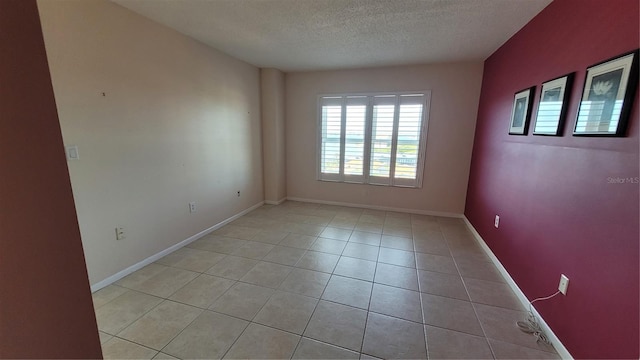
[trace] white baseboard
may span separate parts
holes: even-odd
[[[265,200],[264,203],[270,205],[279,205],[288,199],[286,198],[288,197],[284,197],[279,200],[275,201],[271,200]]]
[[[476,240],[491,260],[520,301],[525,309],[529,307],[529,300],[510,275],[480,235],[467,218],[466,216],[462,216],[466,225],[473,235]],[[549,326],[538,311],[532,305],[532,311],[538,320],[541,327],[547,336],[548,339],[561,357],[564,359],[574,359],[569,352]]]
[[[258,203],[204,230],[174,245],[151,256],[114,274],[103,280],[91,285],[91,293],[95,292],[148,265],[169,254],[214,231],[231,222],[257,208],[263,205],[263,201]]]
[[[438,216],[444,217],[463,218],[463,214],[445,212],[433,211],[414,209],[400,208],[384,206],[373,205],[353,203],[330,201],[292,197],[287,197],[287,200],[302,202],[315,203],[329,205],[341,206],[350,207],[371,209],[375,210],[390,211],[423,215]]]

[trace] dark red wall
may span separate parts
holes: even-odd
[[[573,356],[577,358],[639,358],[639,185],[634,183],[614,184],[608,182],[609,177],[634,178],[639,177],[639,99],[636,91],[627,137],[618,138],[575,137],[571,135],[588,66],[635,49],[639,46],[639,0],[556,0],[485,61],[484,73],[465,214],[530,300],[556,292],[561,272],[571,278],[567,295],[537,303],[536,307]],[[514,92],[536,84],[534,114],[538,104],[541,83],[573,71],[577,72],[570,101],[563,137],[532,136],[531,126],[528,136],[508,136],[509,121]],[[496,213],[500,215],[500,229],[492,227]]]
[[[0,0],[0,358],[98,358],[102,357],[80,236],[51,82],[37,8],[35,0]]]

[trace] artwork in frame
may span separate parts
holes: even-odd
[[[561,136],[568,105],[570,92],[573,81],[574,73],[570,73],[561,77],[548,81],[542,84],[540,99],[535,120],[533,135]]]
[[[626,132],[626,127],[630,113],[638,80],[638,59],[639,51],[635,50],[612,59],[592,66],[587,69],[584,87],[573,134],[575,136],[624,136]]]
[[[535,90],[535,86],[518,92],[515,95],[512,109],[510,126],[509,131],[509,135],[526,135],[528,130],[529,120],[531,116],[531,111]]]

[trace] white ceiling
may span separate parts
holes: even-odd
[[[314,70],[484,60],[553,0],[111,0],[125,7],[255,66],[290,71]]]

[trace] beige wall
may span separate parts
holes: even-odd
[[[475,63],[445,64],[332,71],[291,73],[286,74],[286,117],[287,191],[288,197],[417,210],[426,212],[463,213],[469,172],[469,168],[483,69],[482,61]],[[321,182],[316,180],[316,163],[317,96],[321,94],[338,93],[398,91],[411,91],[416,90],[431,90],[431,102],[423,186],[421,189],[411,189],[340,183]]]
[[[259,70],[212,49],[108,1],[65,1],[39,0],[39,7],[48,58],[65,145],[76,144],[79,148],[80,160],[68,163],[90,280],[94,284],[209,227],[263,200],[261,149]],[[114,240],[117,225],[126,227],[126,240]],[[197,212],[190,215],[188,208],[189,201],[197,201]]]
[[[285,139],[285,77],[284,73],[276,69],[261,69],[261,101],[264,180],[265,202],[272,204],[278,203],[286,198],[286,174]]]

